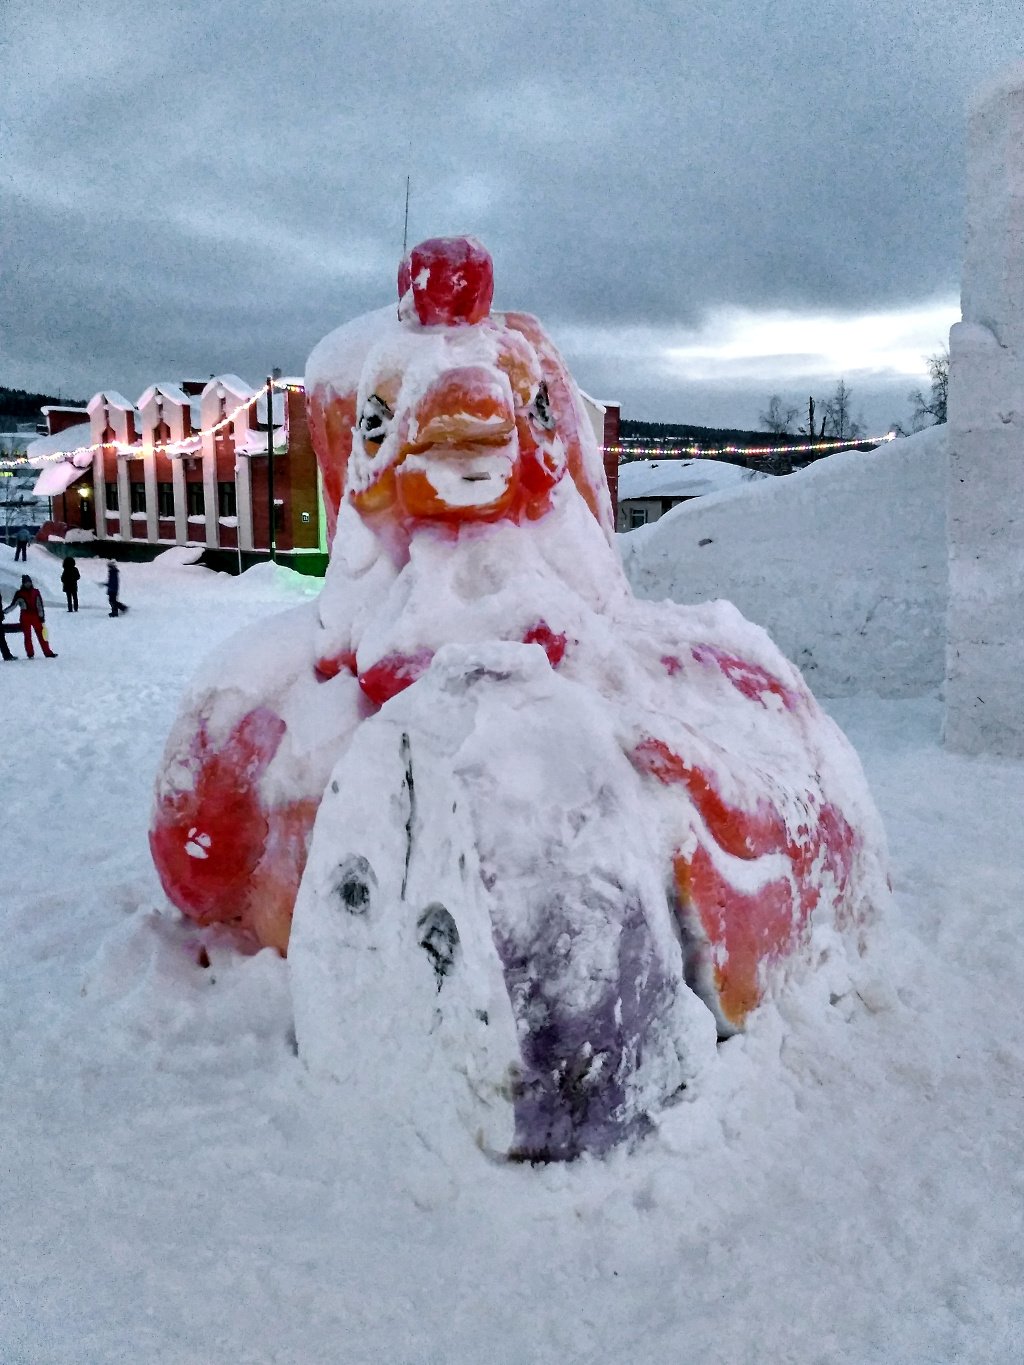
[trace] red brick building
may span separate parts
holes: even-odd
[[[147,557],[171,545],[203,546],[206,561],[226,568],[267,558],[271,547],[271,481],[273,486],[275,556],[300,571],[322,572],[327,557],[318,470],[306,419],[305,396],[298,381],[280,381],[274,390],[270,423],[273,449],[268,453],[267,387],[254,389],[235,375],[222,375],[204,381],[153,384],[132,404],[114,390],[97,393],[84,410],[44,409],[49,435],[29,446],[28,457],[48,460],[35,488],[52,499],[54,521],[65,524],[72,539],[86,541],[94,534],[98,553],[121,557]]]
[[[598,400],[581,391],[581,396],[594,433],[604,452],[604,469],[612,504],[613,525],[618,521],[618,469],[620,434],[620,403]]]

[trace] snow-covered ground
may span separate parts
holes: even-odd
[[[880,700],[866,689],[828,705],[859,749],[890,836],[894,911],[877,932],[857,991],[832,1000],[825,978],[807,978],[720,1049],[720,1065],[634,1152],[539,1169],[437,1155],[386,1113],[354,1112],[338,1089],[309,1077],[295,1055],[286,965],[268,951],[248,960],[215,950],[208,970],[196,965],[195,935],[166,907],[145,842],[154,772],[183,687],[203,656],[229,633],[317,590],[318,584],[264,566],[237,581],[193,567],[123,566],[122,593],[131,614],[109,621],[98,563],[82,559],[81,612],[67,617],[58,589],[59,563],[33,547],[27,567],[45,592],[57,661],[1,663],[4,834],[0,864],[0,1360],[4,1365],[117,1362],[417,1362],[636,1362],[1020,1362],[1024,1353],[1024,1014],[1016,1007],[1024,974],[1024,855],[1020,843],[1024,764],[957,757],[939,747],[940,708],[935,688],[902,686],[900,699]],[[926,515],[886,465],[886,498],[904,499],[902,526]],[[758,549],[768,581],[782,582],[795,545],[780,545],[775,576],[767,536]],[[6,601],[21,569],[0,546],[0,591]],[[882,563],[892,518],[883,518],[864,563]]]

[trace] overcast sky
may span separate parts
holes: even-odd
[[[845,378],[871,430],[908,416],[907,390],[926,383],[921,357],[942,347],[957,312],[963,219],[964,103],[976,85],[1024,53],[1021,0],[582,0],[394,0],[390,3],[197,0],[5,0],[0,234],[3,238],[0,383],[86,398],[103,386],[135,398],[150,381],[231,371],[257,382],[273,365],[301,374],[308,351],[332,327],[391,298],[402,241],[406,174],[412,177],[408,240],[462,232],[477,234],[496,259],[496,306],[532,310],[548,325],[584,389],[622,402],[625,416],[755,427],[772,391],[801,404]]]

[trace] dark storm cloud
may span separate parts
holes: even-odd
[[[328,328],[389,298],[401,245],[406,173],[411,174],[410,238],[469,230],[483,239],[496,259],[498,304],[535,310],[557,335],[609,337],[603,353],[580,344],[576,369],[583,384],[621,398],[637,416],[753,423],[772,382],[737,375],[731,392],[658,361],[676,331],[692,334],[717,306],[846,314],[920,304],[957,293],[962,225],[963,100],[976,84],[1022,51],[1019,4],[889,0],[813,4],[808,0],[724,0],[715,7],[597,0],[589,6],[452,0],[447,3],[180,3],[155,17],[150,3],[14,3],[9,23],[6,141],[3,382],[87,393],[115,385],[134,397],[151,379],[232,369],[254,380],[275,362],[293,372]],[[648,329],[648,350],[614,338],[624,327]],[[907,386],[892,375],[865,380],[874,393]]]

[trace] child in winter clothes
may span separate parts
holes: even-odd
[[[110,607],[109,615],[116,618],[120,612],[127,612],[128,607],[119,600],[119,570],[115,561],[111,560],[108,564],[106,590]]]
[[[33,632],[39,642],[45,657],[50,658],[57,657],[50,647],[44,630],[45,610],[41,593],[33,584],[31,578],[24,574],[20,587],[12,599],[10,607],[20,607],[20,620],[27,658],[34,658],[34,650],[32,639]]]
[[[78,584],[80,577],[80,572],[77,568],[74,557],[69,557],[64,561],[61,576],[61,583],[67,602],[67,612],[78,612]]]

